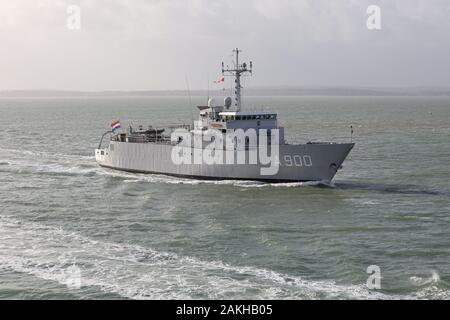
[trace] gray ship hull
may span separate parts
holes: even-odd
[[[262,175],[261,168],[265,165],[257,164],[176,164],[172,161],[172,151],[173,145],[156,143],[134,143],[111,141],[107,148],[95,150],[96,161],[101,166],[124,171],[140,173],[161,174],[180,177],[213,180],[251,180],[275,182],[324,181],[331,181],[354,145],[353,143],[320,143],[293,145],[285,144],[279,146],[279,164],[277,173],[272,175]]]

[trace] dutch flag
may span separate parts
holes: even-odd
[[[114,133],[117,129],[121,128],[121,126],[120,121],[114,121],[116,122],[112,122],[111,125],[111,131]]]

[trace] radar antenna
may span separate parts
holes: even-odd
[[[250,60],[249,66],[248,68],[246,63],[239,64],[239,53],[242,51],[237,48],[232,51],[235,53],[235,59],[234,68],[230,69],[229,67],[225,68],[223,61],[222,64],[222,73],[225,77],[225,75],[230,75],[235,77],[235,105],[236,111],[241,111],[241,88],[242,88],[240,80],[241,75],[248,73],[251,75],[252,73],[252,68],[253,64]]]

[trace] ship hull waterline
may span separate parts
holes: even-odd
[[[94,150],[97,163],[103,167],[132,173],[155,174],[191,179],[206,180],[244,180],[277,183],[302,182],[314,181],[327,183],[331,181],[353,147],[355,143],[327,143],[291,145],[287,144],[279,146],[279,166],[275,174],[266,175],[262,173],[261,169],[270,166],[258,164],[175,164],[172,160],[172,151],[173,145],[153,143],[134,143],[111,141],[108,147]]]

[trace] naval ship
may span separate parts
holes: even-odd
[[[118,121],[111,124],[111,129],[103,134],[98,147],[95,151],[95,157],[98,164],[103,167],[130,172],[167,175],[194,179],[235,180],[251,180],[273,182],[295,182],[316,181],[330,183],[353,147],[355,143],[320,142],[297,144],[292,144],[285,141],[283,127],[278,126],[278,113],[268,111],[250,111],[242,110],[241,93],[241,76],[252,74],[253,63],[239,63],[239,49],[234,49],[235,60],[230,67],[222,62],[222,74],[220,81],[226,76],[233,76],[235,84],[234,100],[230,97],[225,98],[222,103],[217,103],[212,97],[205,106],[198,106],[199,118],[191,124],[166,127],[143,125],[123,127]],[[109,144],[103,147],[103,139],[109,134]]]

